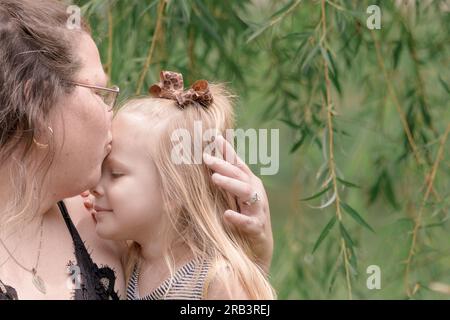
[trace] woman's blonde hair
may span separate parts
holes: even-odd
[[[203,131],[210,129],[216,130],[225,137],[225,131],[234,127],[233,97],[228,93],[223,85],[209,85],[214,100],[210,106],[205,107],[194,102],[182,109],[178,107],[174,100],[155,98],[140,98],[129,102],[118,112],[137,113],[148,118],[150,126],[164,124],[163,133],[158,139],[154,160],[161,179],[161,192],[170,224],[176,233],[189,247],[196,259],[208,259],[215,266],[228,265],[227,272],[218,272],[212,275],[226,285],[231,276],[239,281],[250,299],[273,299],[275,295],[274,291],[263,272],[254,261],[247,239],[235,229],[231,228],[223,219],[223,213],[228,209],[237,210],[236,199],[229,193],[215,186],[211,179],[211,172],[205,164],[176,164],[171,159],[172,151],[175,145],[170,135],[177,130],[187,130],[191,136],[195,137],[195,121],[201,121]],[[137,243],[131,243],[126,264],[127,279],[138,261],[140,248]],[[169,236],[170,232],[162,232],[167,236],[164,251],[169,269],[173,276],[174,264]],[[202,142],[202,151],[209,142]]]

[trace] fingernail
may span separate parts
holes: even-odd
[[[218,181],[222,178],[221,177],[219,174],[215,173],[212,175],[212,177],[213,181],[217,182]]]
[[[206,164],[210,165],[213,164],[213,160],[212,156],[206,153],[204,153],[203,156],[203,158]]]
[[[88,201],[86,201],[85,200],[84,205],[87,209],[89,209],[93,208],[93,206],[92,202]]]

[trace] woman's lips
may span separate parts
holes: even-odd
[[[112,210],[111,209],[107,209],[99,206],[94,206],[94,210],[97,212],[112,212]]]

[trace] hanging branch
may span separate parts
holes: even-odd
[[[144,66],[139,78],[136,93],[137,95],[141,93],[145,78],[152,60],[154,50],[161,31],[164,11],[166,0],[160,0],[158,5],[157,14],[156,25],[154,33],[152,37],[151,45],[150,45]]]
[[[327,127],[329,138],[329,166],[331,177],[332,177],[333,193],[336,197],[335,201],[336,203],[336,217],[341,225],[342,220],[342,215],[340,209],[340,198],[338,188],[336,172],[336,166],[334,156],[333,121],[332,122],[333,114],[331,96],[331,84],[329,76],[329,69],[328,62],[324,55],[322,55],[323,59],[325,81],[326,87],[326,103]],[[344,264],[348,298],[352,300],[352,290],[350,276],[349,260],[347,254],[348,249],[344,238],[341,235],[340,239]],[[322,0],[321,7],[321,13],[322,31],[321,42],[325,43],[327,34],[326,11],[325,13],[326,0]]]
[[[417,46],[415,37],[407,21],[405,21],[404,17],[396,12],[396,17],[402,24],[403,28],[406,32],[406,34],[408,41],[408,47],[411,58],[413,62],[416,76],[417,87],[417,91],[419,95],[423,102],[424,106],[423,106],[429,113],[429,106],[427,97],[425,89],[425,85],[422,74],[420,68],[420,64],[419,59],[417,53]],[[438,136],[438,133],[430,120],[430,124],[429,128],[432,130],[436,137]]]
[[[397,96],[393,88],[382,58],[380,46],[374,35],[374,30],[371,34],[375,45],[377,60],[387,85],[388,91],[393,101],[399,115],[406,135],[418,165],[421,166],[425,166],[426,162],[420,155],[410,129],[406,120],[406,117],[401,107]],[[423,205],[422,205],[416,218],[412,233],[412,241],[406,262],[405,273],[405,290],[407,295],[410,296],[413,294],[409,286],[409,277],[412,261],[417,244],[417,233],[420,228],[423,212]],[[434,189],[433,184],[434,179],[433,174],[435,167],[438,162],[439,156],[438,158],[433,166],[430,174],[425,174],[424,180],[427,187],[423,202],[427,200],[431,192],[439,202],[443,200],[438,192]],[[425,99],[424,87],[420,72],[418,69],[418,62],[414,46],[412,43],[411,53],[415,66],[420,95]],[[448,133],[448,129],[444,135],[445,139]],[[415,41],[410,33],[411,41]],[[443,150],[443,143],[441,146]]]
[[[376,51],[376,55],[379,66],[385,79],[388,91],[393,101],[399,115],[404,130],[413,153],[419,165],[424,165],[425,163],[418,151],[418,149],[413,137],[412,133],[407,121],[406,116],[401,106],[397,96],[391,82],[382,58],[380,46],[378,41],[375,37],[373,29],[371,33],[374,43]]]
[[[111,81],[112,75],[112,69],[113,49],[113,26],[112,7],[111,2],[108,2],[108,10],[107,14],[108,18],[108,47],[107,56],[106,73],[108,74],[109,80],[110,81]]]
[[[418,231],[421,227],[423,212],[424,208],[427,201],[431,192],[432,186],[434,182],[439,164],[443,155],[444,147],[447,140],[450,129],[450,125],[449,123],[441,140],[439,148],[437,154],[436,159],[429,175],[430,179],[428,180],[427,189],[421,204],[417,217],[416,217],[412,235],[412,239],[410,247],[408,256],[406,262],[405,275],[405,285],[406,293],[410,298],[413,293],[411,292],[409,284],[409,277],[413,256],[414,258],[415,253],[417,238]]]
[[[254,32],[247,40],[247,43],[249,43],[266,31],[266,30],[271,28],[282,21],[285,17],[292,13],[295,9],[301,2],[303,0],[295,0],[286,10],[278,15],[278,16],[274,17],[267,23],[259,29]]]

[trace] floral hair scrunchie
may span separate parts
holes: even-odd
[[[198,80],[188,90],[184,90],[183,76],[179,73],[168,71],[160,71],[160,82],[151,86],[149,90],[150,95],[157,98],[162,98],[174,100],[181,109],[183,109],[193,103],[197,103],[206,108],[213,102],[213,98],[209,88],[209,83],[205,80]]]

